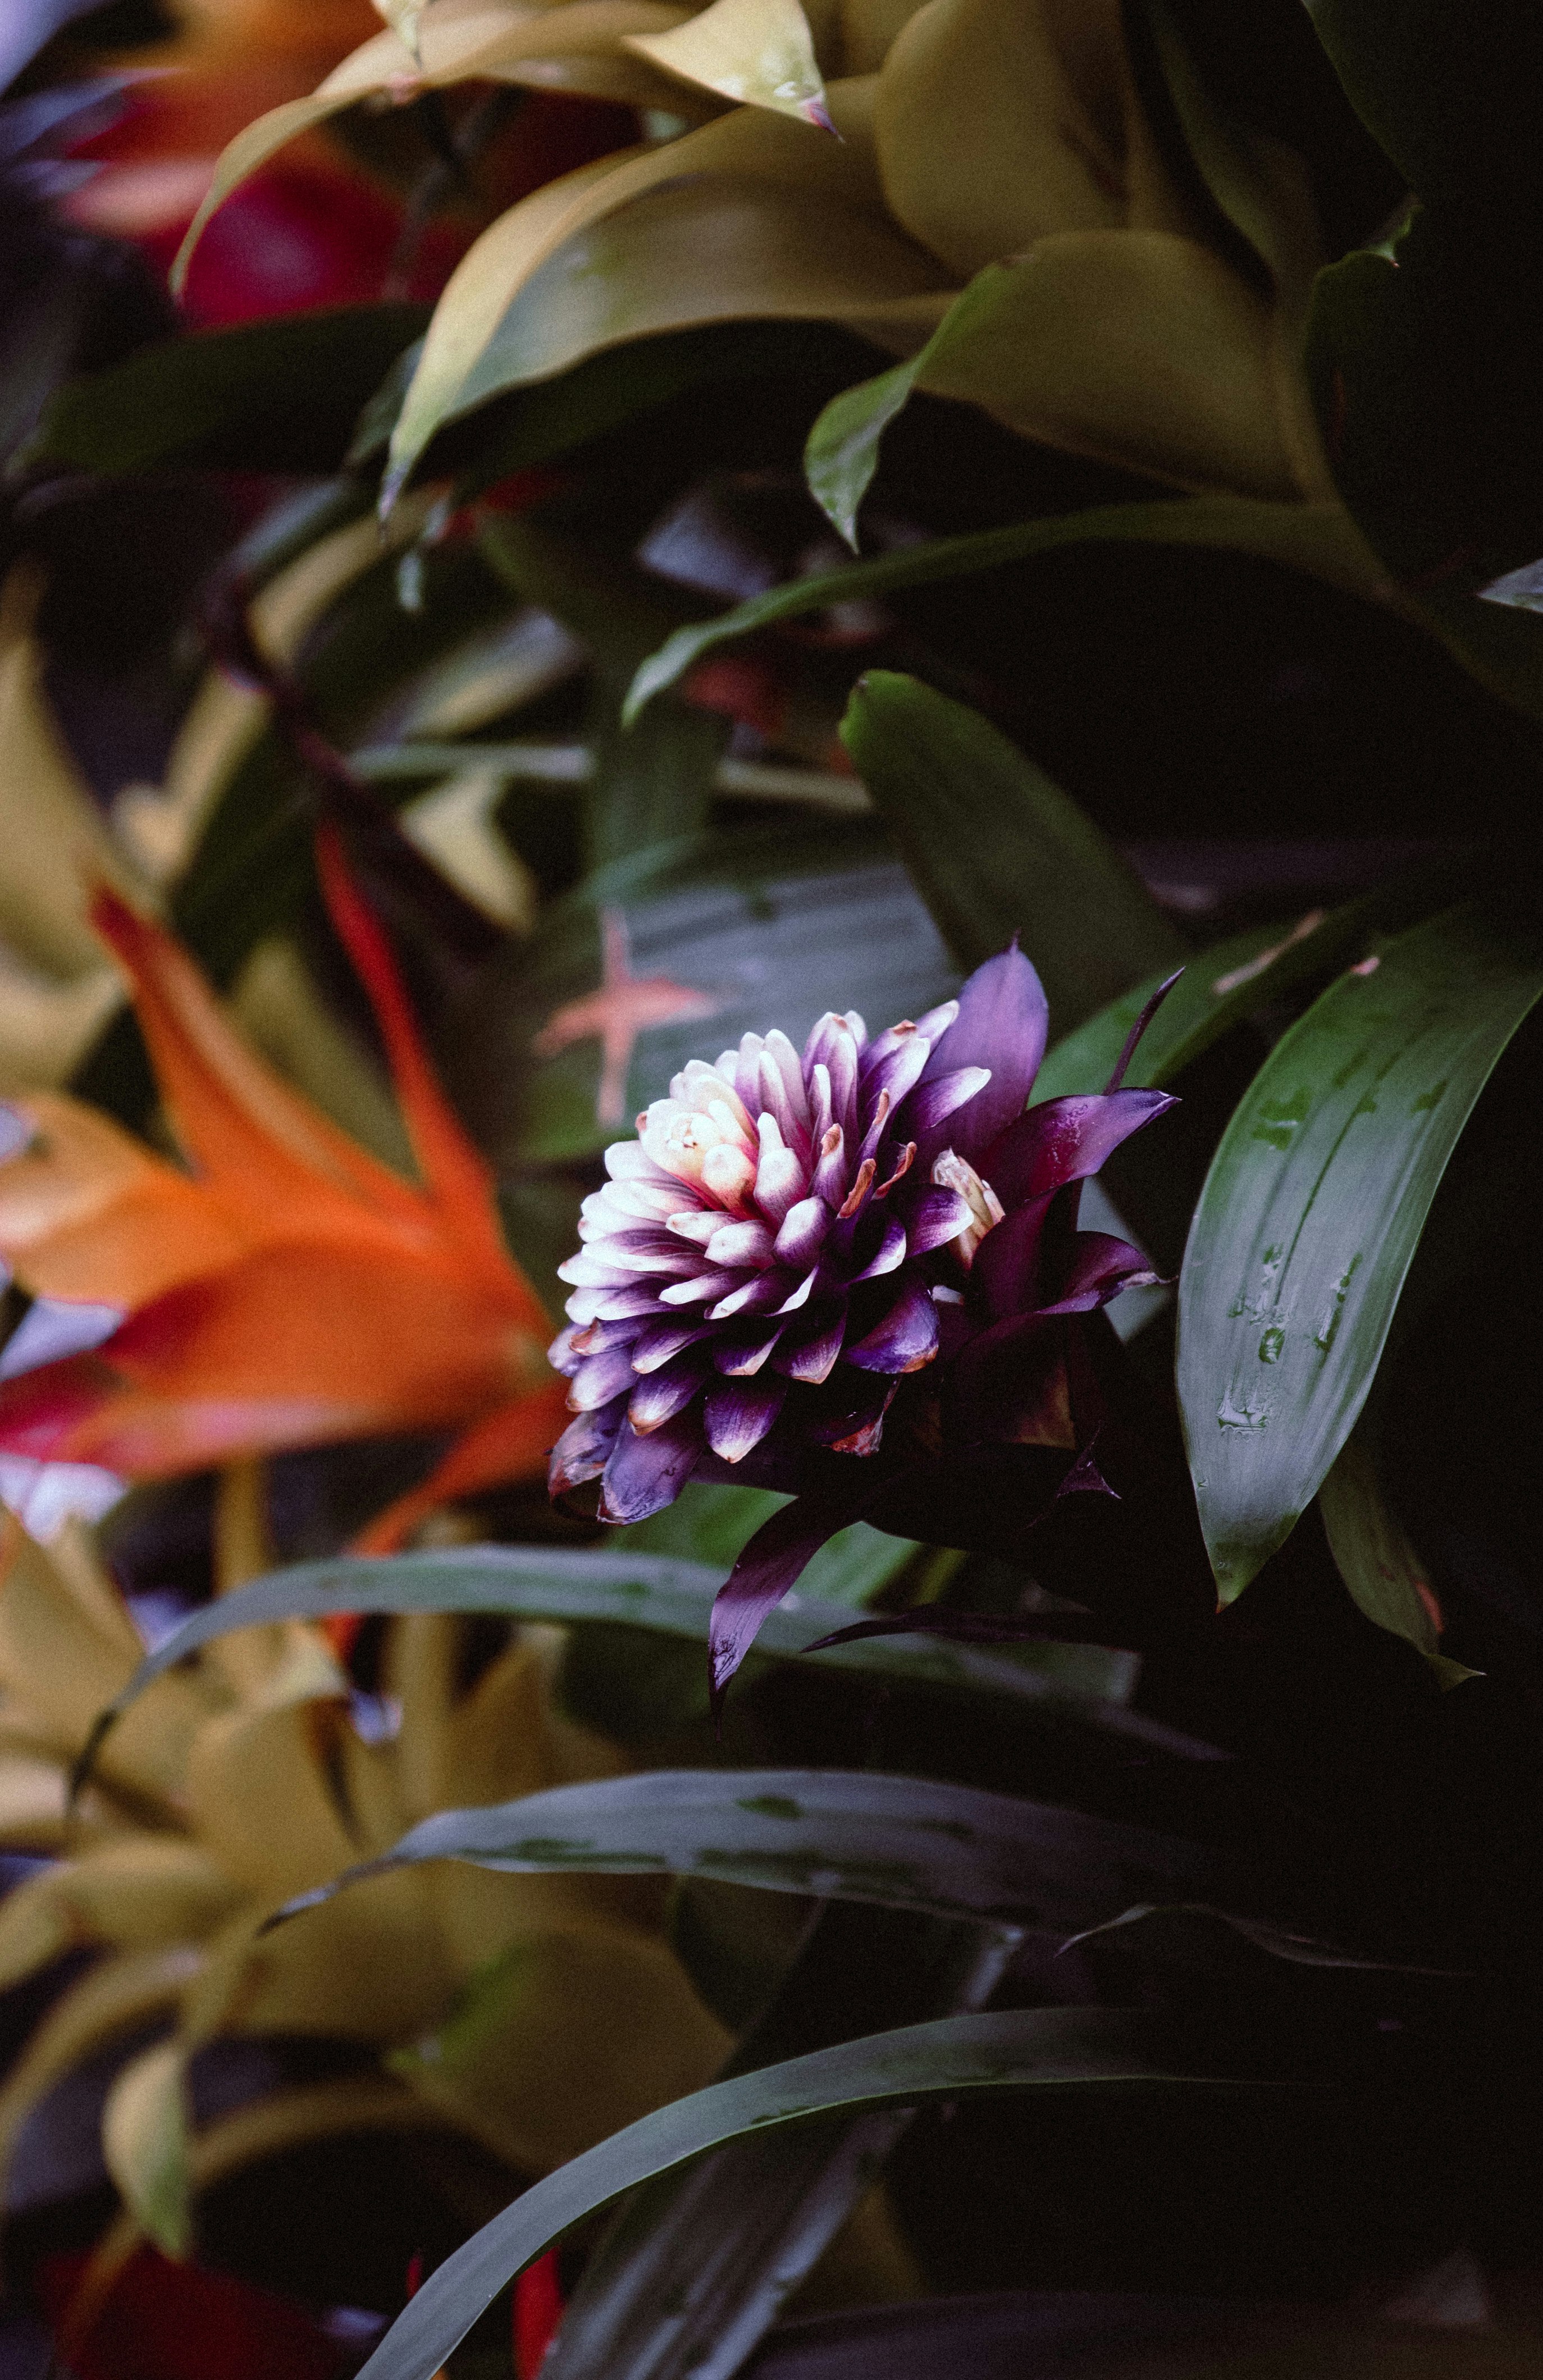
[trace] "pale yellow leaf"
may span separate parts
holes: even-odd
[[[422,64],[419,38],[420,20],[424,12],[425,0],[373,0],[377,12],[396,35],[419,67]]]
[[[635,2119],[711,2081],[730,2046],[727,2034],[698,1999],[676,1958],[662,1942],[608,1927],[538,1935],[518,1942],[476,1979],[450,2021],[439,2032],[390,2060],[392,2070],[493,2152],[529,2172],[548,2171]]]
[[[98,1945],[121,1951],[155,1950],[171,1943],[198,1941],[226,1921],[239,1901],[238,1890],[206,1852],[172,1836],[144,1835],[105,1844],[32,1876],[16,1888],[0,1906],[0,1987],[7,1986],[68,1949]]]
[[[245,1889],[265,1902],[276,1902],[328,1880],[354,1861],[358,1852],[336,1797],[330,1747],[343,1721],[330,1704],[308,1702],[272,1708],[246,1706],[206,1723],[190,1747],[186,1765],[186,1801],[194,1834]]]
[[[0,1848],[50,1852],[67,1848],[67,1770],[63,1764],[7,1744],[0,1749]]]
[[[761,108],[741,108],[657,149],[631,151],[578,170],[528,197],[492,225],[462,260],[440,300],[392,440],[382,508],[388,510],[438,425],[452,409],[511,305],[547,261],[592,225],[665,183],[691,175],[727,175],[742,181],[790,188],[857,210],[876,205],[879,196],[869,153],[860,138],[846,139],[846,102],[850,93],[854,133],[859,133],[869,92],[832,84],[827,96],[843,141],[820,139],[811,128]]]
[[[135,2221],[165,2254],[178,2260],[187,2256],[191,2248],[191,2204],[184,2049],[176,2040],[154,2046],[128,2062],[114,2081],[103,2107],[102,2133],[103,2155],[109,2174]]]
[[[42,685],[42,654],[7,601],[0,625],[0,835],[6,856],[0,875],[0,942],[43,983],[103,975],[103,953],[87,920],[86,905],[93,881],[107,880],[132,893],[134,883],[55,725]]]
[[[816,59],[811,29],[798,0],[712,0],[712,5],[674,30],[661,33],[631,33],[626,45],[668,71],[729,100],[789,115],[822,128],[830,128],[823,79]]]
[[[371,2075],[292,2088],[237,2109],[196,2135],[189,2152],[189,2171],[195,2192],[205,2190],[249,2166],[309,2143],[365,2131],[420,2131],[442,2128],[443,2119],[395,2080]]]
[[[172,289],[180,292],[195,249],[211,216],[237,186],[286,145],[360,100],[383,95],[402,103],[422,91],[472,78],[522,79],[510,70],[521,55],[561,57],[569,46],[562,36],[553,37],[546,21],[569,11],[518,4],[518,0],[441,0],[425,11],[419,0],[385,0],[381,11],[393,18],[392,28],[364,43],[327,77],[313,94],[284,103],[245,128],[225,148],[171,269]],[[623,12],[647,30],[677,19],[679,12],[657,0],[631,0]],[[582,27],[576,32],[573,55],[583,56],[589,37]],[[607,0],[575,0],[581,18]],[[614,33],[599,43],[601,54],[616,43]],[[529,27],[529,50],[522,49],[519,34]]]
[[[875,73],[882,67],[897,37],[927,0],[838,0],[832,11],[839,32],[840,72],[846,76],[866,76]],[[825,35],[817,18],[815,27],[817,54],[826,55]]]
[[[33,2030],[0,2087],[0,2178],[23,2122],[50,2090],[78,2065],[123,2038],[172,2013],[201,1966],[201,1953],[180,1944],[171,1949],[129,1953],[104,1960],[62,1993]]]
[[[80,1752],[95,1718],[128,1682],[143,1651],[126,1613],[110,1628],[72,1592],[67,1574],[14,1520],[7,1519],[0,1547],[0,1687],[23,1707],[63,1758],[73,1759]],[[174,1800],[182,1783],[189,1744],[212,1706],[209,1684],[196,1673],[184,1670],[160,1679],[131,1708],[104,1746],[100,1768],[103,1781],[152,1798]]]
[[[1048,235],[1075,230],[1140,228],[1189,232],[1197,229],[1171,179],[1132,87],[1118,6],[1104,0],[1073,13],[1042,0],[929,0],[898,33],[879,77],[878,140],[886,195],[898,222],[953,267],[961,279]]]
[[[50,980],[18,965],[0,947],[0,1097],[9,1098],[30,1090],[60,1086],[74,1074],[128,996],[118,969],[107,963],[66,983]]]
[[[493,817],[505,785],[500,771],[472,767],[456,773],[405,807],[398,818],[404,832],[443,875],[490,918],[509,932],[527,933],[535,926],[540,892],[533,874],[498,830]]]
[[[949,302],[943,275],[914,245],[870,212],[846,209],[815,194],[713,176],[655,191],[583,232],[522,291],[461,394],[456,410],[468,409],[500,389],[547,378],[607,347],[671,330],[726,320],[838,320],[903,354],[921,346]]]
[[[256,1919],[240,1918],[209,1946],[208,1963],[187,2004],[186,2027],[190,2037],[201,2040],[218,2033],[287,2033],[346,2038],[383,2046],[410,2039],[437,2021],[465,1980],[466,1970],[452,1960],[436,1915],[431,1880],[426,1872],[400,1870],[367,1880],[268,1933],[260,1933]]]

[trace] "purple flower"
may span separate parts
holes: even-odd
[[[569,1379],[573,1421],[552,1455],[552,1493],[600,1476],[602,1519],[632,1523],[663,1507],[689,1476],[753,1476],[761,1484],[817,1488],[757,1534],[723,1592],[714,1633],[714,1683],[725,1683],[764,1616],[825,1536],[878,1502],[895,1476],[895,1453],[876,1463],[896,1393],[913,1389],[908,1451],[1003,1444],[1059,1451],[1063,1486],[1103,1486],[1089,1451],[1102,1412],[1066,1324],[1154,1275],[1140,1251],[1106,1234],[1076,1230],[1077,1188],[1131,1133],[1173,1103],[1163,1093],[1116,1087],[1052,1100],[1024,1111],[1046,1044],[1048,1006],[1035,968],[1014,948],[976,970],[954,1001],[871,1038],[857,1014],[822,1016],[800,1053],[783,1034],[749,1035],[711,1064],[693,1061],[638,1120],[638,1138],[606,1152],[607,1185],[585,1201],[580,1252],[560,1269],[574,1291],[551,1360]]]

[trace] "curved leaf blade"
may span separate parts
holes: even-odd
[[[439,1812],[411,1829],[390,1852],[288,1904],[286,1913],[312,1906],[355,1881],[399,1866],[448,1858],[508,1873],[673,1874],[771,1890],[871,1902],[947,1917],[1058,1929],[1085,1923],[1088,1912],[1164,1886],[1214,1876],[1214,1859],[1195,1846],[1065,1809],[977,1789],[864,1771],[682,1769],[553,1789],[494,1806]]]
[[[1011,286],[1012,266],[992,263],[978,273],[950,306],[937,328],[916,355],[840,393],[823,408],[809,431],[804,453],[805,479],[812,495],[853,552],[858,552],[857,514],[877,468],[883,434],[931,367],[968,337],[982,321],[989,322]]]
[[[1019,936],[1042,977],[1052,1016],[1077,1023],[1150,969],[1165,975],[1184,961],[1187,947],[1124,859],[1079,806],[981,714],[906,675],[874,670],[858,681],[840,728],[841,738],[957,962],[970,970]]]
[[[616,1622],[706,1643],[712,1601],[724,1578],[721,1569],[661,1557],[563,1548],[478,1548],[391,1557],[344,1557],[294,1566],[261,1578],[190,1615],[151,1653],[98,1724],[78,1767],[85,1774],[106,1730],[156,1677],[222,1635],[290,1618],[321,1620],[337,1613],[483,1612],[564,1623]],[[1221,1755],[1155,1720],[1074,1692],[1015,1660],[931,1639],[880,1639],[814,1655],[805,1650],[812,1638],[845,1626],[851,1612],[842,1606],[815,1604],[789,1595],[762,1630],[757,1651],[784,1658],[831,1661],[897,1682],[995,1694],[1077,1714],[1101,1730],[1123,1734],[1178,1756],[1214,1760]]]
[[[994,568],[1076,544],[1136,542],[1243,551],[1298,570],[1370,600],[1391,600],[1388,585],[1348,517],[1337,506],[1227,497],[1195,497],[1103,506],[932,541],[772,589],[714,619],[680,628],[638,669],[628,694],[623,720],[629,724],[653,697],[676,683],[705,652],[726,641],[814,610]]]
[[[1329,912],[1310,911],[1294,922],[1275,921],[1247,929],[1196,954],[1147,1027],[1124,1077],[1131,1087],[1165,1087],[1232,1026],[1261,1005],[1368,953],[1376,929],[1389,923],[1385,895],[1374,892]],[[1049,1050],[1036,1079],[1036,1094],[1045,1098],[1095,1089],[1107,1078],[1143,1008],[1160,987],[1165,970],[1159,968],[1062,1038]]]
[[[1468,903],[1395,938],[1337,981],[1276,1046],[1224,1133],[1196,1210],[1179,1287],[1178,1386],[1197,1498],[1221,1601],[1233,1601],[1287,1536],[1345,1442],[1371,1385],[1403,1284],[1445,1165],[1492,1068],[1543,990],[1543,933],[1489,917]]]
[[[1182,2086],[1237,2089],[1247,2082],[1184,2070],[1184,2061],[1164,2055],[1161,2035],[1147,2021],[1128,2011],[1069,2009],[1020,2010],[947,2018],[858,2039],[715,2084],[635,2123],[535,2184],[431,2274],[363,2367],[358,2380],[430,2380],[499,2289],[577,2223],[628,2189],[730,2140],[822,2115],[1020,2090]]]
[[[1358,1431],[1347,1440],[1318,1491],[1320,1512],[1333,1558],[1354,1602],[1376,1624],[1407,1641],[1428,1663],[1444,1691],[1479,1673],[1440,1652],[1442,1615],[1417,1552],[1383,1497],[1372,1458]]]

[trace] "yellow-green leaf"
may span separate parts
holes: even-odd
[[[373,0],[377,12],[407,49],[416,63],[421,66],[420,24],[426,0]]]
[[[626,36],[626,46],[670,72],[733,101],[789,115],[829,129],[824,84],[815,55],[811,31],[799,0],[712,0],[712,5],[674,30],[657,35],[637,34]]]
[[[107,2168],[127,2206],[147,2234],[170,2257],[183,2259],[191,2248],[191,2215],[184,2049],[176,2040],[159,2045],[130,2061],[118,2074],[108,2095],[103,2114],[103,2149]]]
[[[533,193],[504,215],[474,244],[453,274],[438,306],[393,435],[381,509],[388,512],[431,435],[451,411],[510,306],[544,263],[569,241],[619,207],[686,175],[721,174],[802,188],[857,207],[873,203],[877,189],[870,160],[861,147],[820,140],[810,128],[762,108],[743,108],[660,147],[636,149],[587,166]],[[839,123],[840,86],[829,94]]]

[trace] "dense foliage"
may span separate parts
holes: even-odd
[[[26,0],[0,38],[0,1490],[9,1510],[0,1580],[0,2161],[16,2350],[103,2380],[367,2373],[372,2380],[827,2380],[894,2373],[1519,2374],[1539,2352],[1542,1595],[1532,1472],[1540,1325],[1523,1232],[1543,1054],[1537,838],[1543,651],[1537,298],[1540,41],[1533,10],[1427,0]]]

